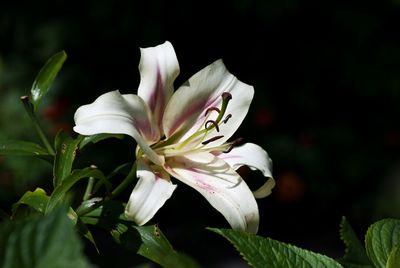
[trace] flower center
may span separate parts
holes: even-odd
[[[226,110],[230,100],[232,99],[232,94],[225,92],[221,94],[222,100],[221,108],[215,107],[211,107],[206,110],[204,116],[201,120],[203,121],[200,128],[188,137],[177,142],[177,137],[183,133],[176,133],[167,139],[161,140],[150,147],[158,154],[167,157],[171,157],[185,154],[205,151],[210,152],[222,152],[227,153],[242,140],[238,139],[231,142],[227,142],[217,146],[210,146],[211,143],[224,137],[224,135],[218,135],[221,126],[227,123],[232,116],[231,114],[226,114]],[[218,115],[215,120],[209,119],[212,114],[215,114],[215,111]],[[137,157],[142,155],[139,148],[137,151]],[[211,131],[217,135],[210,137],[208,137]]]

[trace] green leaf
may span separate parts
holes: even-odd
[[[31,90],[31,96],[30,100],[33,105],[34,111],[36,111],[41,101],[44,96],[48,91],[61,68],[67,57],[65,51],[60,51],[62,52],[57,53],[50,58],[42,68],[39,72],[34,81]]]
[[[82,268],[91,267],[82,253],[82,247],[81,242],[78,238],[71,222],[66,216],[66,209],[57,209],[52,213],[42,217],[27,221],[7,222],[0,225],[0,267],[5,268],[40,268],[44,267],[61,268],[67,268],[71,267]]]
[[[103,202],[103,204],[95,209],[85,214],[81,217],[82,221],[86,223],[86,220],[89,220],[91,225],[98,225],[102,227],[108,227],[120,221],[126,220],[124,214],[125,208],[124,204],[112,200],[108,200],[110,201]],[[89,207],[91,206],[90,203],[93,205],[102,200],[101,198],[91,198],[83,203],[90,202],[86,205]]]
[[[28,191],[21,197],[19,201],[15,203],[12,207],[12,213],[14,214],[16,213],[18,208],[22,205],[26,205],[30,207],[43,214],[44,214],[49,198],[44,190],[40,188],[36,188],[34,192]]]
[[[89,136],[84,136],[79,146],[80,149],[91,143],[96,143],[105,139],[112,138],[122,139],[125,136],[122,134],[109,134],[103,133],[101,134],[97,134]]]
[[[65,195],[75,183],[84,178],[93,177],[97,179],[101,179],[105,180],[104,174],[99,170],[91,167],[90,167],[83,169],[79,170],[75,170],[61,182],[61,184],[57,186],[56,187],[50,197],[50,199],[46,208],[46,212],[44,213],[47,213],[53,210],[56,205],[60,202]]]
[[[268,238],[266,238],[245,232],[228,229],[207,228],[210,230],[221,235],[231,242],[249,264],[250,266],[258,268],[270,267],[281,268],[279,267],[286,268],[325,267],[327,268],[342,267],[341,264],[326,256],[303,249]]]
[[[346,267],[362,268],[373,268],[372,264],[370,261],[362,244],[356,235],[353,229],[345,217],[343,217],[340,226],[340,236],[345,245],[346,245],[345,254],[343,258],[338,261]]]
[[[15,140],[0,140],[0,155],[9,156],[33,156],[42,158],[46,158],[45,159],[49,157],[47,150],[43,148],[39,145],[35,143],[25,141]]]
[[[185,268],[188,267],[199,267],[192,259],[185,255],[174,250],[172,246],[161,231],[157,225],[153,225],[149,226],[133,226],[141,235],[142,243],[137,253],[165,267],[172,267],[170,268],[179,267]]]
[[[400,220],[394,219],[385,219],[377,222],[371,225],[368,229],[365,239],[366,248],[368,256],[376,267],[386,267],[389,257],[392,253],[395,248],[399,246],[400,238]],[[398,259],[397,249],[393,254],[392,258],[390,262],[395,263]]]
[[[80,136],[76,139],[73,139],[63,131],[60,131],[57,135],[55,139],[55,145],[56,153],[54,162],[53,175],[53,183],[54,187],[60,185],[65,178],[70,175],[74,161],[76,156],[76,152],[78,148],[78,145],[84,137]]]
[[[397,246],[393,248],[389,256],[386,266],[388,268],[396,268],[400,267],[400,246]]]
[[[128,249],[141,255],[159,264],[164,267],[171,268],[195,268],[199,267],[195,261],[186,255],[175,251],[167,239],[157,225],[143,226],[136,226],[131,222],[126,220],[124,213],[125,206],[118,202],[112,201],[108,201],[98,208],[82,217],[81,220],[86,223],[96,225],[109,230],[114,239]]]
[[[95,197],[87,200],[84,200],[76,210],[76,212],[78,215],[82,215],[86,214],[86,211],[91,210],[93,206],[98,206],[96,205],[104,199],[100,197]]]
[[[76,225],[79,232],[89,241],[90,241],[95,248],[97,252],[98,254],[99,252],[99,250],[92,234],[88,228],[86,224],[85,224],[80,220],[78,220]]]

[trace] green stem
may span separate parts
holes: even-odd
[[[47,150],[49,154],[54,155],[55,155],[55,151],[54,150],[50,144],[38,121],[36,116],[33,110],[33,107],[29,100],[29,97],[27,96],[23,96],[20,98],[24,106],[24,107],[32,121],[34,125],[36,131],[43,143]]]
[[[121,173],[121,171],[131,165],[129,164],[131,163],[126,163],[120,166],[119,166],[115,169],[107,176],[105,180],[100,180],[95,184],[92,193],[93,191],[93,194],[97,193],[97,192],[103,184],[105,184],[107,195],[109,195],[111,190],[111,184],[109,184],[109,181],[116,175]]]
[[[131,169],[131,170],[125,179],[112,191],[110,197],[109,195],[109,199],[111,199],[115,197],[121,193],[127,186],[131,184],[134,179],[136,179],[137,164],[136,160]]]
[[[85,192],[83,196],[83,201],[85,201],[89,199],[91,195],[94,184],[95,179],[93,178],[95,177],[89,177],[88,183],[86,187]]]
[[[101,201],[97,203],[96,203],[92,206],[85,209],[81,210],[77,213],[79,218],[80,217],[85,215],[89,213],[99,207],[103,205],[105,202],[110,200],[114,198],[120,194],[127,186],[131,184],[131,183],[136,177],[136,175],[137,165],[136,160],[129,173],[123,181],[112,191],[110,195],[106,197]]]

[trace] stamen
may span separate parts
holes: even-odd
[[[220,136],[216,136],[207,140],[202,142],[203,145],[205,145],[209,143],[217,140],[222,138],[223,137],[225,136],[221,135]]]
[[[209,122],[210,123],[214,126],[218,133],[219,131],[219,127],[216,121],[212,120],[208,120],[205,124],[205,128],[209,130],[210,130],[208,124],[209,126]]]
[[[230,147],[226,150],[221,152],[225,153],[228,153],[236,146],[241,143],[242,143],[243,139],[244,138],[239,138],[235,140],[230,144]]]
[[[228,114],[223,121],[223,122],[225,125],[232,116],[232,114]]]
[[[221,112],[219,108],[215,107],[211,107],[207,109],[205,113],[205,116],[207,116],[207,114],[211,111],[217,111],[219,114]]]

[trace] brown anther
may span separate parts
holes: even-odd
[[[215,128],[217,131],[218,133],[219,131],[219,127],[216,121],[212,120],[208,120],[205,124],[205,128],[208,129],[208,125],[211,123]]]
[[[211,111],[217,111],[219,114],[221,112],[219,108],[215,107],[211,107],[207,109],[205,113],[205,116],[207,116],[207,114]]]
[[[228,92],[223,92],[222,94],[222,98],[225,100],[231,100],[232,99],[232,95]]]
[[[205,145],[209,143],[217,140],[222,138],[223,137],[225,136],[221,135],[220,136],[216,136],[207,140],[202,142],[203,145]]]
[[[236,146],[241,143],[242,143],[243,139],[244,138],[239,138],[237,139],[232,142],[231,141],[230,147],[226,150],[222,152],[224,153],[228,153]]]
[[[232,114],[228,114],[223,121],[223,122],[225,125],[232,116]]]

